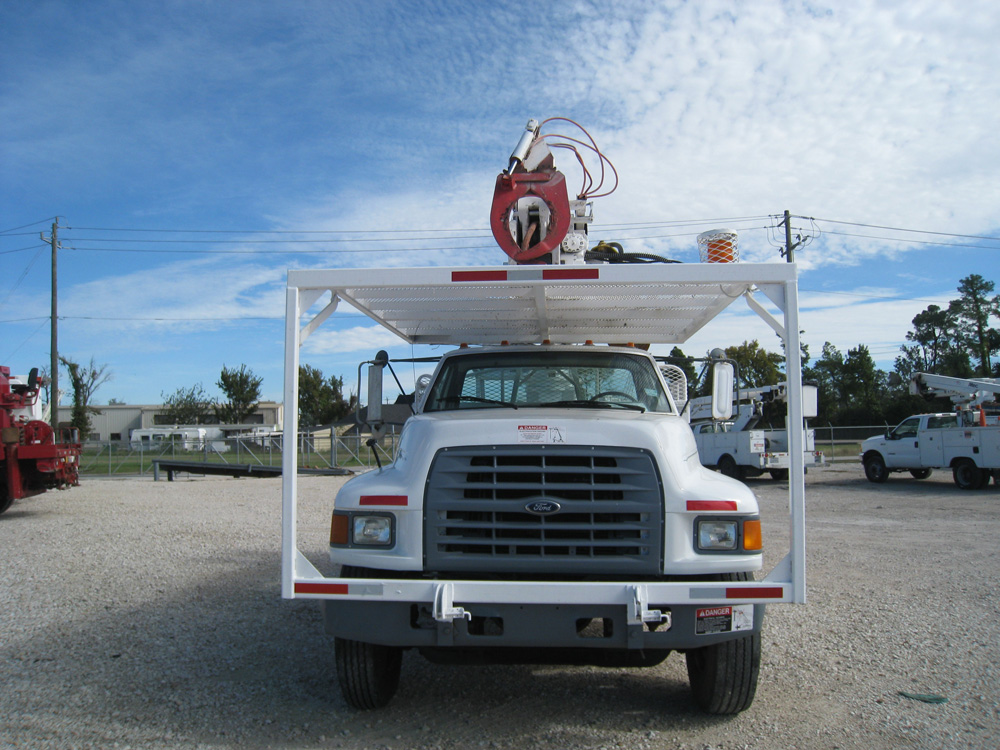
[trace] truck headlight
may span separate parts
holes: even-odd
[[[388,516],[364,516],[358,515],[353,517],[353,541],[354,545],[375,546],[390,546],[392,542],[392,518]]]
[[[380,514],[334,511],[331,522],[330,545],[338,547],[392,547],[394,543],[395,519],[392,514]]]
[[[700,550],[737,550],[738,544],[737,520],[699,520],[697,530],[697,543]]]

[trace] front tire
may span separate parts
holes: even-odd
[[[754,699],[758,680],[761,654],[761,637],[759,632],[744,637],[687,651],[686,662],[693,699],[704,712],[719,715],[732,715],[749,708]],[[746,573],[720,575],[719,580],[752,581],[752,574]]]
[[[887,481],[889,473],[884,460],[880,454],[876,453],[871,453],[865,457],[863,465],[866,476],[870,482],[877,483],[883,483]]]
[[[337,673],[341,691],[346,702],[355,709],[370,710],[385,707],[397,692],[401,671],[402,647],[381,645],[341,638],[335,638],[334,648]],[[376,572],[361,567],[344,565],[341,571],[341,578],[367,578],[377,576]]]
[[[744,479],[744,473],[742,469],[731,455],[726,454],[719,459],[718,466],[719,472],[729,477],[739,480]]]
[[[953,465],[953,478],[955,483],[960,489],[967,490],[974,490],[982,488],[988,480],[988,474],[974,464],[973,460],[968,459],[960,459]]]
[[[402,651],[400,647],[386,646],[339,638],[335,638],[335,652],[338,677],[344,699],[353,708],[364,710],[382,708],[389,703],[397,691],[400,678]]]

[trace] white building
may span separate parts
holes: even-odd
[[[166,422],[164,405],[135,405],[115,404],[94,406],[99,412],[90,415],[91,432],[88,438],[88,442],[129,441],[134,430],[147,429],[155,427],[178,427],[171,422]],[[254,413],[243,424],[237,425],[212,424],[211,427],[227,436],[248,432],[252,426],[261,425],[277,431],[282,430],[283,420],[283,405],[276,402],[261,402]],[[72,406],[59,405],[58,415],[60,423],[72,421]]]

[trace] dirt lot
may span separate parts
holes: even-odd
[[[199,479],[173,482],[88,480],[79,488],[19,501],[0,520],[0,747],[487,748],[992,748],[1000,746],[1000,599],[994,577],[1000,566],[1000,489],[961,492],[943,472],[921,482],[899,474],[880,487],[867,482],[857,464],[811,472],[807,478],[809,603],[771,606],[765,622],[763,661],[758,697],[749,711],[732,718],[705,717],[690,702],[683,658],[674,654],[661,666],[648,670],[542,667],[443,667],[406,653],[400,692],[388,709],[362,714],[346,707],[339,694],[330,645],[315,602],[279,598],[280,487],[278,480]],[[330,502],[341,479],[302,478],[301,547],[321,564]],[[786,539],[786,485],[764,479],[750,482],[761,498],[772,565]],[[942,695],[948,702],[934,704],[903,697],[900,692]]]

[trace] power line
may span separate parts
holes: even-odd
[[[110,316],[60,316],[61,320],[121,321],[164,322],[225,322],[248,321],[284,321],[283,316],[246,316],[224,317],[144,317],[130,316],[126,317]]]
[[[824,234],[843,236],[877,240],[888,242],[897,242],[920,245],[925,245],[941,247],[945,247],[966,248],[984,250],[1000,250],[1000,247],[977,245],[958,243],[937,242],[922,240],[907,239],[866,235],[852,233],[823,230]],[[962,235],[954,235],[958,237]]]
[[[356,253],[368,255],[374,254],[408,252],[417,252],[426,253],[430,251],[458,251],[492,249],[494,245],[423,248],[370,248],[362,250],[356,249],[335,249],[331,248],[317,249],[299,249],[292,251],[260,250],[256,249],[242,250],[238,249],[218,250],[196,249],[191,250],[177,249],[134,248],[80,247],[70,244],[62,248],[79,252],[90,251],[130,253],[183,254],[215,254],[228,255],[232,254],[259,255],[339,254],[344,253]]]
[[[6,355],[4,359],[5,362],[10,362],[15,354],[32,338],[45,326],[49,319],[47,316],[41,319],[42,322],[26,337],[22,341],[17,347]]]
[[[361,229],[326,230],[232,230],[210,229],[168,229],[146,228],[69,226],[63,229],[94,231],[152,233],[226,234],[384,234],[472,232],[483,232],[485,236],[489,236],[490,229],[479,227],[446,228],[438,229],[385,229],[381,230]],[[596,226],[637,226],[664,226],[689,225],[741,221],[758,221],[771,218],[767,215],[684,220],[669,220],[649,222],[639,222],[610,225],[593,225]]]
[[[9,299],[26,277],[29,272],[40,256],[46,245],[41,245],[32,259],[28,263],[12,287],[0,302],[0,306],[6,304]]]
[[[12,232],[41,224],[48,224],[55,220],[58,217],[48,217],[48,218],[27,224],[0,231],[0,235],[6,235]]]
[[[996,241],[1000,241],[1000,237],[973,235],[911,229],[838,220],[817,218],[805,216],[795,216],[794,218],[805,219],[811,221],[821,221],[829,223],[841,224],[860,227],[881,229],[892,231],[933,235],[969,239],[979,239]]]
[[[13,253],[22,252],[29,250],[38,248],[40,246],[37,244],[29,246],[12,250],[0,251],[0,255],[13,254]],[[47,244],[42,244],[41,247],[47,247]]]
[[[116,247],[84,246],[73,244],[64,244],[64,249],[82,252],[88,251],[132,253],[185,254],[215,254],[282,255],[348,253],[364,254],[445,252],[496,249],[491,243],[472,246],[444,246],[396,248],[386,247],[357,249],[353,248],[343,249],[336,248],[280,250],[238,249],[211,250],[207,249],[173,249],[134,247],[130,248]],[[192,241],[176,240],[118,240],[103,238],[77,238],[68,240],[63,240],[68,243],[87,241],[98,242],[145,242],[161,244],[220,244],[215,241],[196,240]],[[330,242],[349,242],[386,241],[385,237],[353,240],[304,240],[220,241],[237,244],[278,244],[299,243],[312,244]],[[667,239],[696,236],[699,232],[676,232],[663,234],[651,234],[623,237],[622,240],[638,240]],[[766,226],[742,228],[743,232],[768,230]],[[432,241],[432,238],[405,238],[410,241]],[[595,231],[594,235],[602,234]]]

